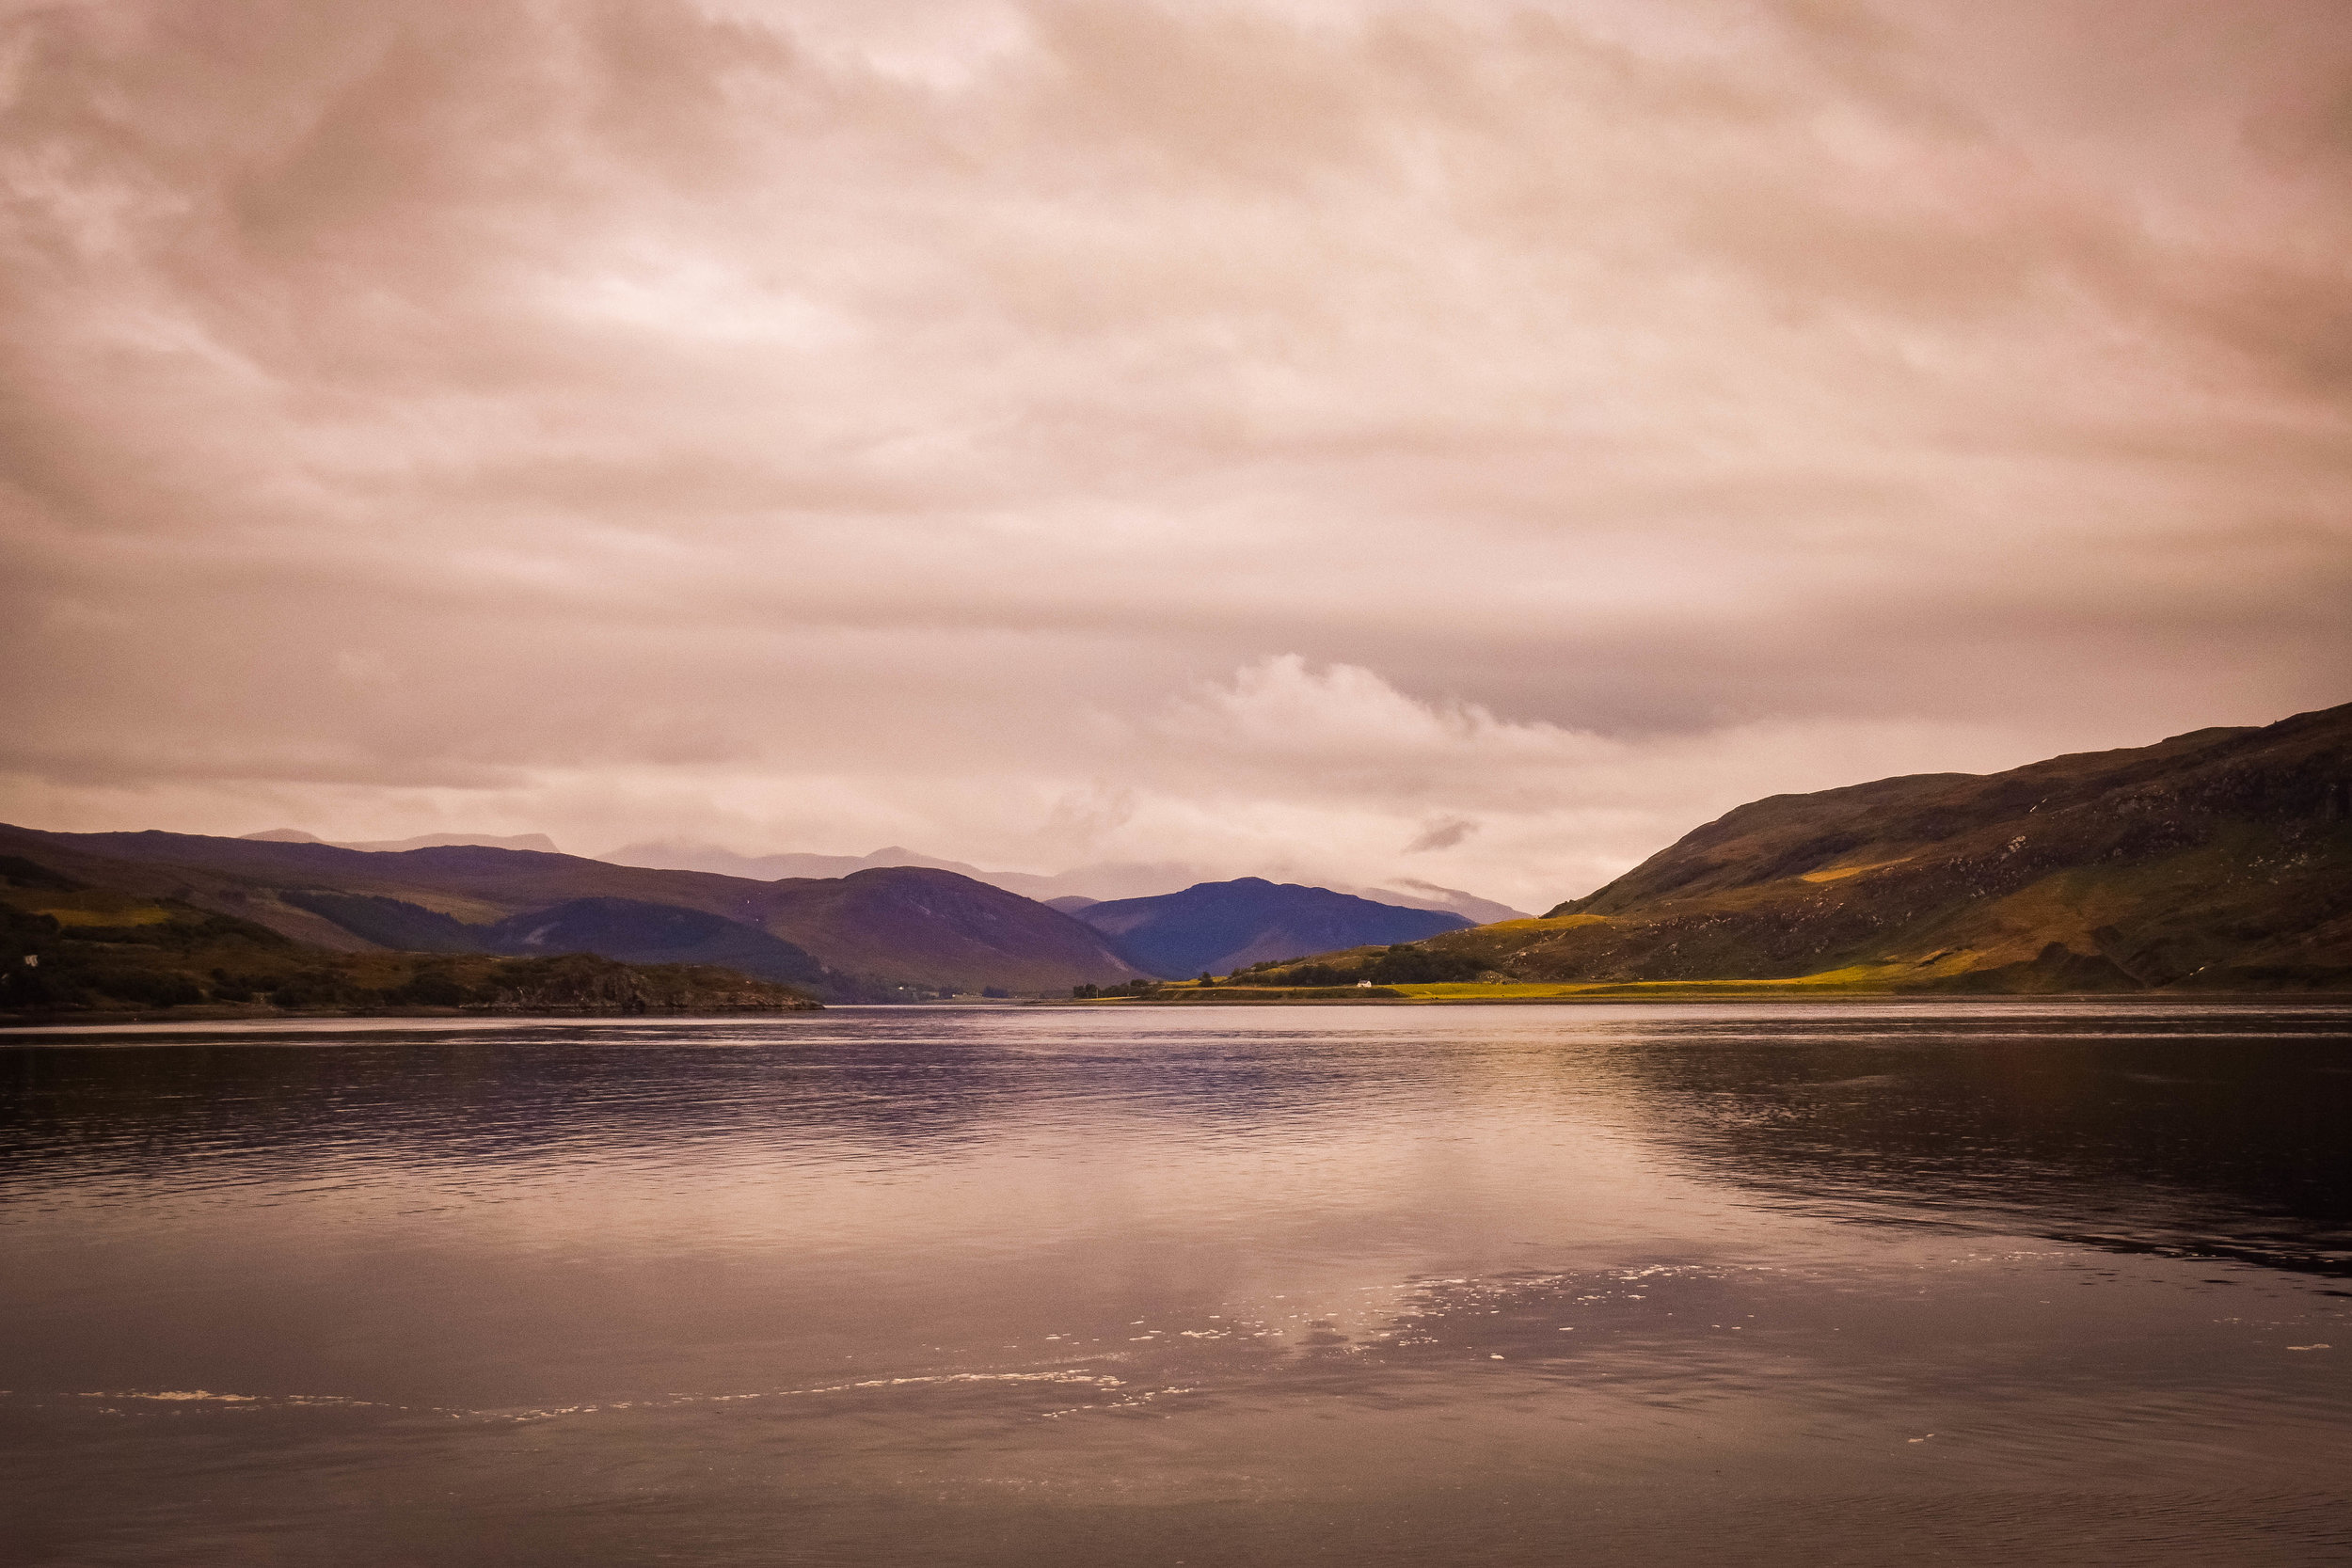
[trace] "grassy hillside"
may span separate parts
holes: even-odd
[[[613,1012],[802,1009],[818,1006],[805,992],[701,964],[630,965],[582,954],[518,958],[478,954],[348,953],[307,945],[249,921],[210,912],[178,899],[87,886],[22,857],[0,856],[0,1016],[27,1017],[202,1009],[211,1014],[443,1009],[531,1012]]]
[[[0,827],[0,853],[12,853],[92,885],[174,899],[317,946],[358,953],[392,949],[524,953],[579,947],[628,960],[717,963],[846,1000],[997,987],[1028,990],[1120,982],[1137,973],[1100,935],[1059,911],[949,872],[916,868],[874,869],[835,880],[756,881],[705,873],[644,869],[555,854],[466,846],[374,854],[329,846],[161,833],[56,834]]]
[[[1058,990],[1079,984],[1116,984],[1140,972],[1092,929],[1057,910],[956,873],[919,866],[863,870],[836,879],[797,880],[769,884],[760,917],[765,928],[853,973],[910,977],[967,991],[993,986],[1018,990]]]
[[[1560,905],[1542,919],[1505,922],[1428,939],[1403,952],[1357,950],[1267,973],[1263,980],[1326,984],[1353,975],[1420,987],[1483,977],[1594,995],[1593,987],[1721,989],[1730,981],[1790,990],[2009,992],[2352,989],[2352,705],[2259,728],[2205,730],[2139,749],[2066,756],[1994,775],[1928,775],[1754,801],[1700,829],[1591,895]]]

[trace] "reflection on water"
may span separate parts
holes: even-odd
[[[2337,1561],[2352,1544],[2342,1455],[2351,1415],[2352,1010],[2335,1006],[1979,1005],[1307,1010],[851,1009],[780,1021],[421,1028],[408,1024],[0,1037],[0,1409],[12,1560],[69,1563],[748,1562],[1853,1561],[1968,1553],[2006,1561]]]
[[[1702,1159],[1724,1178],[1826,1212],[1976,1221],[2131,1248],[2201,1252],[2320,1273],[2352,1275],[2352,1189],[2343,1134],[2352,1104],[2352,1065],[2340,1015],[2331,1011],[2233,1012],[2162,1008],[2088,1018],[1940,1017],[1931,1031],[1892,1033],[1868,1019],[1822,1020],[1810,1028],[1763,1037],[1737,1023],[1681,1033],[1682,1049],[1649,1050],[1627,1059],[1661,1116],[1655,1134]]]

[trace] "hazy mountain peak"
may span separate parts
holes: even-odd
[[[791,852],[751,855],[703,841],[648,840],[628,845],[595,857],[610,863],[654,869],[689,870],[764,880],[839,878],[862,870],[908,866],[952,871],[1018,892],[1026,892],[968,864],[892,846],[861,856]]]
[[[431,834],[389,841],[327,841],[301,830],[282,828],[241,835],[241,841],[302,844],[330,844],[336,847],[373,852],[401,852],[427,847],[485,847],[545,853],[562,853],[557,845],[544,832],[504,836],[480,833]]]
[[[1477,924],[1492,924],[1500,921],[1527,918],[1529,913],[1478,895],[1414,878],[1399,878],[1399,886],[1343,887],[1338,890],[1383,903],[1455,913]]]
[[[423,835],[392,841],[340,842],[337,847],[370,852],[397,852],[434,847],[484,847],[532,852],[556,854],[563,853],[556,844],[544,832],[511,835],[469,834],[458,833]]]

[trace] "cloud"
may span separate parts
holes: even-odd
[[[1593,744],[1549,723],[1507,722],[1475,703],[1424,701],[1407,695],[1374,671],[1343,663],[1317,670],[1299,655],[1287,654],[1259,660],[1234,673],[1230,681],[1205,685],[1170,705],[1153,727],[1166,739],[1193,756],[1213,755],[1220,771],[1241,767],[1277,768],[1293,778],[1313,776],[1321,787],[1332,787],[1350,777],[1415,769],[1440,771],[1467,784],[1471,778],[1499,779],[1504,772],[1529,770],[1549,777]]]
[[[1455,817],[1431,824],[1406,846],[1405,852],[1410,854],[1447,849],[1458,845],[1477,830],[1479,824],[1470,819]]]
[[[1986,767],[2321,705],[2350,693],[2352,226],[2342,106],[2352,25],[2336,4],[2072,6],[1387,4],[1360,1],[541,4],[115,0],[16,8],[0,21],[0,815],[54,826],[311,827],[358,840],[453,829],[548,832],[567,845],[685,834],[762,848],[867,848],[893,838],[971,859],[1196,858],[1249,870],[1281,857],[1363,882],[1446,822],[1477,822],[1442,863],[1527,903],[1574,892],[1739,799],[1925,767]]]

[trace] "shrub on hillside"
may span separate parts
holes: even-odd
[[[0,968],[0,1009],[31,1009],[84,1006],[90,1000],[87,992],[69,975],[48,966],[26,966],[12,958],[5,968]]]
[[[358,1006],[380,1000],[379,993],[361,990],[330,970],[310,970],[285,976],[273,984],[267,1000],[278,1008],[292,1010]]]
[[[1473,981],[1486,969],[1483,960],[1470,956],[1396,944],[1375,958],[1363,976],[1378,984],[1425,984]]]
[[[1471,956],[1437,951],[1400,942],[1369,958],[1340,965],[1325,962],[1296,964],[1266,977],[1268,982],[1309,987],[1342,987],[1368,980],[1378,986],[1473,981],[1486,971],[1484,961]]]
[[[203,1002],[204,990],[192,976],[173,971],[108,968],[84,971],[79,977],[87,987],[113,1000],[157,1007]]]
[[[385,992],[386,1001],[395,1006],[460,1006],[475,999],[472,991],[453,974],[442,970],[421,969],[404,984]]]

